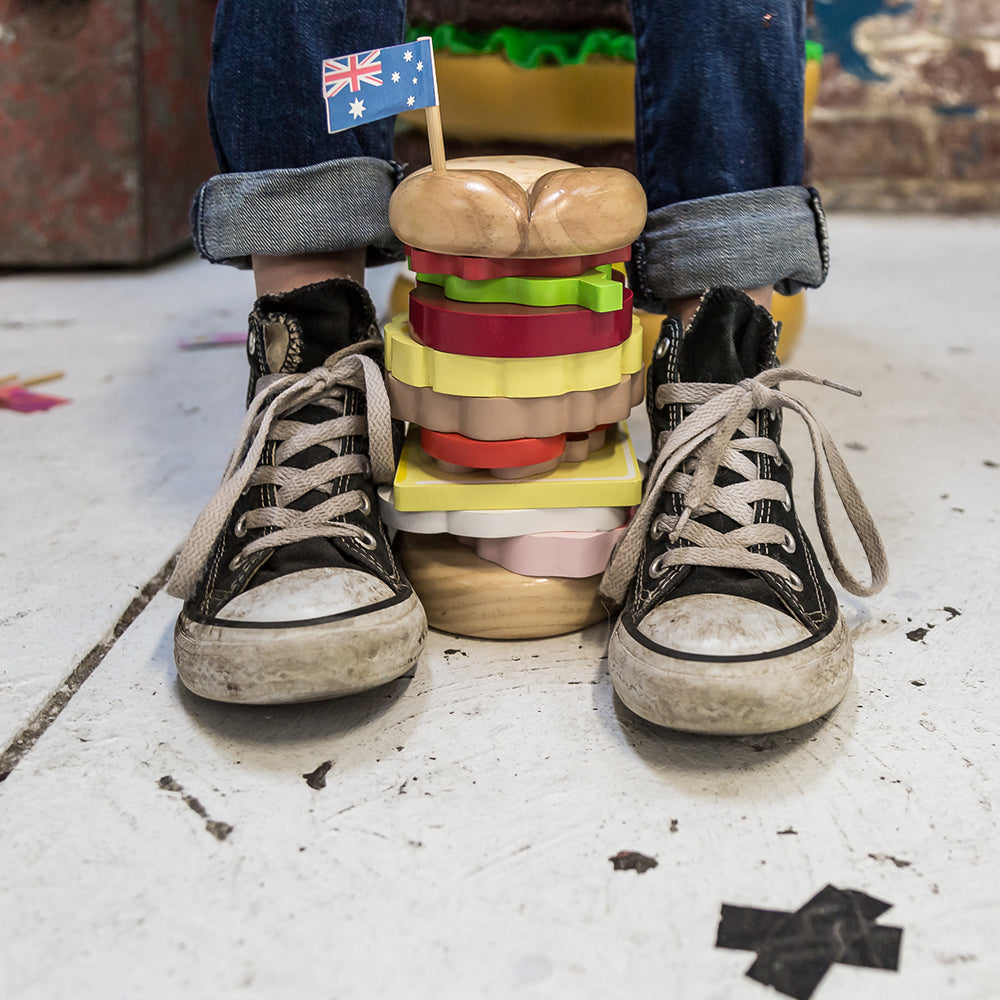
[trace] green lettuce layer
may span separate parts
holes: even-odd
[[[491,31],[473,32],[447,23],[434,27],[419,24],[408,27],[407,40],[412,41],[419,37],[430,36],[435,49],[461,55],[473,55],[485,53],[502,53],[516,66],[529,69],[544,65],[573,65],[583,63],[592,54],[635,62],[636,55],[635,42],[631,33],[608,28],[566,32],[543,30],[530,31],[509,26],[500,27]],[[806,60],[822,61],[823,45],[810,39],[806,44]]]
[[[430,36],[436,50],[465,55],[488,53],[502,53],[515,65],[528,69],[544,65],[570,65],[583,63],[591,54],[635,61],[635,43],[632,34],[615,29],[601,28],[578,32],[531,31],[505,26],[491,31],[473,32],[448,24],[433,27],[417,24],[407,30],[407,40],[411,41],[422,36]]]

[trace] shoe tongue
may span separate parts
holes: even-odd
[[[775,366],[776,325],[767,310],[756,304],[744,293],[735,289],[717,288],[706,293],[698,310],[685,332],[678,351],[677,368],[680,382],[736,383]]]
[[[259,299],[251,316],[251,330],[256,319],[261,335],[250,345],[251,361],[259,374],[288,374],[306,371],[319,366],[332,354],[346,346],[367,339],[375,319],[375,309],[365,287],[347,279],[333,279],[275,295],[266,295]]]

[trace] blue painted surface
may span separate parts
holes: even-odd
[[[883,75],[876,73],[869,64],[865,56],[853,46],[853,30],[860,20],[879,14],[897,16],[910,10],[913,3],[892,3],[887,0],[815,0],[815,15],[819,28],[819,40],[823,43],[825,52],[836,52],[843,69],[863,80],[875,81],[886,79]]]
[[[934,112],[941,116],[950,117],[966,117],[975,115],[979,109],[979,105],[967,104],[961,105],[937,105],[933,107]]]

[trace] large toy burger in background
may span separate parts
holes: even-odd
[[[641,476],[626,429],[618,424],[642,398],[642,328],[631,309],[631,295],[612,265],[625,261],[646,217],[645,197],[635,177],[622,169],[579,167],[566,161],[540,157],[474,157],[448,161],[446,170],[423,170],[405,179],[390,203],[390,221],[418,276],[407,311],[386,326],[386,368],[393,416],[412,422],[392,490],[382,491],[383,517],[398,530],[403,565],[435,626],[460,634],[502,637],[549,635],[578,628],[604,616],[596,597],[598,581],[629,510],[640,499]]]

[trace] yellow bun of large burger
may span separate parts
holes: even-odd
[[[537,141],[572,145],[632,141],[634,133],[634,62],[594,55],[585,63],[561,66],[544,65],[528,69],[515,65],[500,53],[457,55],[443,51],[435,54],[444,135],[452,139],[479,141],[501,138],[513,141]],[[400,117],[422,129],[423,113],[407,112]]]

